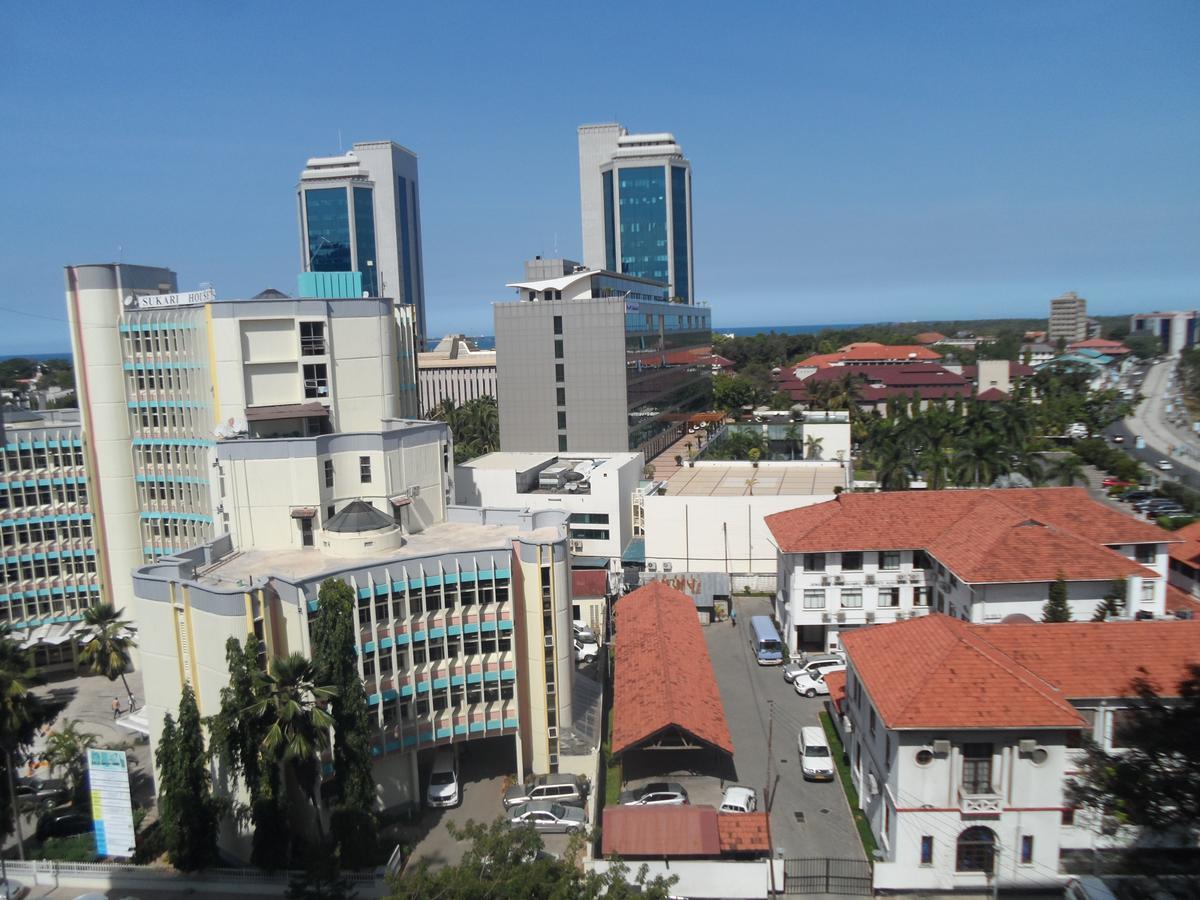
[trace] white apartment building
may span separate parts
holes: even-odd
[[[1126,745],[1123,729],[1136,696],[1129,685],[1143,673],[1170,697],[1195,661],[1200,623],[1176,621],[990,625],[969,624],[947,616],[933,616],[860,631],[844,636],[848,665],[843,688],[833,685],[852,775],[881,856],[874,864],[874,889],[881,891],[972,891],[1050,888],[1064,884],[1072,856],[1094,866],[1106,849],[1126,846],[1136,835],[1093,810],[1072,808],[1066,789],[1086,735],[1111,752]]]
[[[84,440],[78,410],[38,411],[7,409],[0,412],[0,620],[12,627],[14,638],[31,650],[36,667],[43,670],[69,670],[75,666],[75,642],[72,635],[88,606],[107,600],[105,587],[98,573],[97,543],[94,536],[84,457]]]
[[[1165,353],[1171,355],[1178,354],[1181,350],[1195,346],[1198,328],[1200,328],[1200,312],[1195,310],[1185,311],[1154,312],[1135,314],[1130,317],[1130,332],[1146,332],[1157,336],[1161,341]]]
[[[420,352],[417,360],[421,413],[428,417],[446,400],[451,400],[457,407],[471,400],[487,397],[498,398],[496,350],[477,350],[464,335],[446,335],[432,351]]]
[[[1074,620],[1089,620],[1105,596],[1124,579],[1123,618],[1162,617],[1166,610],[1168,545],[1176,539],[1169,533],[1091,500],[1083,488],[842,493],[835,500],[768,516],[766,523],[778,548],[776,610],[789,649],[837,648],[846,632],[865,626],[938,612],[974,623],[1039,620],[1052,583],[1063,575]]]
[[[632,501],[644,468],[642,453],[550,453],[501,451],[485,455],[455,467],[455,487],[457,502],[467,505],[562,510],[567,513],[569,545],[577,566],[619,569],[622,556],[633,537]]]
[[[148,560],[207,542],[228,528],[212,476],[217,443],[239,435],[259,437],[378,429],[383,418],[416,415],[412,310],[384,298],[291,298],[276,296],[247,300],[218,300],[212,290],[176,294],[176,275],[168,269],[113,264],[69,266],[66,271],[68,311],[76,371],[97,540],[102,549],[100,575],[117,607],[132,599],[130,571]]]
[[[1067,292],[1050,300],[1050,314],[1048,322],[1047,341],[1053,345],[1061,338],[1070,343],[1086,340],[1088,336],[1088,323],[1086,299],[1080,297],[1074,292]]]

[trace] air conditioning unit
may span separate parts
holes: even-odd
[[[673,571],[673,563],[670,561],[664,561],[661,568],[663,572],[669,572]]]
[[[876,615],[874,611],[867,611],[865,617],[867,623],[872,623],[875,621]]]
[[[906,611],[901,611],[897,613],[897,620],[902,621],[906,620],[910,617],[910,613]]]
[[[583,542],[580,540],[571,540],[570,543],[570,549],[572,553],[582,553],[583,549]]]
[[[420,485],[411,485],[406,492],[408,497],[414,499],[420,496]]]
[[[865,580],[867,585],[872,585],[876,583],[876,577],[873,575],[867,575]]]
[[[552,740],[557,738],[558,734],[557,726],[547,726],[547,737]]]
[[[931,743],[931,748],[934,754],[939,755],[949,755],[951,745],[949,740],[936,740]]]
[[[1034,739],[1023,739],[1019,741],[1019,752],[1022,754],[1031,754],[1037,747],[1037,741]]]
[[[843,611],[839,611],[836,616],[838,622],[846,622],[846,613]]]
[[[821,618],[822,622],[829,623],[832,619],[831,614],[828,612],[823,612]]]
[[[841,585],[845,583],[844,577],[839,575],[834,577],[834,584]]]
[[[657,572],[657,563],[651,561],[646,563],[646,571],[651,572]]]

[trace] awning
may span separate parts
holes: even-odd
[[[645,564],[645,537],[638,537],[631,540],[624,550],[622,556],[622,561],[626,563],[637,564]]]
[[[247,421],[262,421],[316,417],[328,417],[329,409],[317,401],[307,403],[297,404],[271,405],[246,408],[245,412]]]
[[[578,555],[572,554],[571,559],[572,568],[585,569],[602,569],[607,570],[609,563],[609,557],[589,556]]]
[[[299,507],[291,509],[291,517],[294,519],[311,519],[316,517],[316,507]]]
[[[412,499],[405,495],[398,495],[389,498],[389,501],[393,507],[398,508],[411,505]]]

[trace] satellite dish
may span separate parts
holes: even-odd
[[[128,308],[133,306],[135,302],[135,297],[132,295],[127,295],[123,301],[124,307]]]

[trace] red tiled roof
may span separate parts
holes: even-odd
[[[829,690],[830,699],[835,708],[840,712],[842,704],[845,698],[846,680],[846,673],[843,671],[828,672],[823,678]]]
[[[1135,575],[1152,579],[1158,574],[1130,560],[1105,545],[1169,542],[1174,537],[1169,533],[1091,500],[1084,488],[1042,488],[1033,489],[858,493],[841,494],[838,499],[770,515],[765,520],[782,553],[926,549],[964,581],[971,583],[1052,581],[1061,573],[1069,580],[1106,580]]]
[[[619,754],[673,727],[732,755],[733,746],[720,695],[694,603],[688,596],[661,583],[651,583],[621,598],[615,605],[614,680],[612,753]]]
[[[1172,559],[1196,567],[1200,567],[1200,522],[1196,522],[1172,532],[1172,536],[1179,539],[1180,543],[1172,544],[1169,548],[1169,554]]]
[[[576,569],[571,571],[572,587],[572,596],[576,598],[594,598],[606,596],[608,583],[607,571],[602,569],[587,570],[581,569]]]
[[[625,857],[718,857],[722,852],[717,810],[706,806],[683,805],[679,806],[611,806],[604,808],[602,819],[602,852],[605,857],[614,854]]]
[[[1182,611],[1190,611],[1193,616],[1200,616],[1200,601],[1182,589],[1172,585],[1167,586],[1165,609],[1169,612],[1174,613]]]
[[[923,332],[915,336],[915,340],[920,344],[925,345],[931,345],[947,340],[946,336],[937,332]]]
[[[1093,349],[1102,351],[1106,354],[1111,355],[1123,355],[1132,352],[1120,342],[1106,339],[1097,338],[1093,338],[1082,341],[1071,343],[1067,345],[1069,350],[1085,349]]]
[[[1200,621],[973,625],[935,613],[915,620],[853,630],[842,637],[852,671],[858,676],[887,727],[899,729],[1082,727],[1084,722],[1068,700],[1132,696],[1131,683],[1143,666],[1162,692],[1170,695],[1187,675],[1187,666],[1196,661]]]
[[[941,360],[941,355],[921,345],[885,345],[873,342],[860,342],[850,344],[834,353],[813,355],[791,367],[816,367],[821,368],[839,363],[852,362],[922,360]]]
[[[997,388],[993,387],[979,393],[976,397],[977,400],[985,402],[995,402],[1007,400],[1009,398],[1009,394]]]
[[[725,854],[743,853],[770,854],[771,848],[767,833],[768,829],[767,812],[742,813],[718,813],[717,817],[721,852]]]

